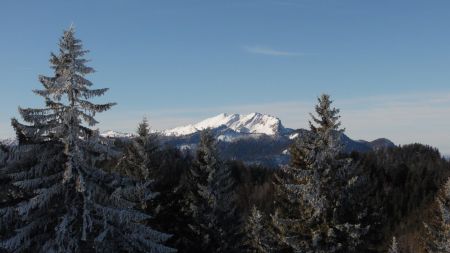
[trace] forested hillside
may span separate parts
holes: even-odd
[[[185,152],[173,146],[162,144],[161,136],[149,131],[151,123],[144,119],[138,124],[135,136],[128,139],[102,137],[95,128],[97,114],[108,111],[115,103],[96,104],[93,99],[106,94],[107,88],[93,89],[94,85],[85,77],[95,71],[87,63],[81,41],[76,39],[74,28],[69,28],[59,41],[59,52],[51,55],[50,62],[55,75],[39,77],[43,89],[32,91],[43,99],[45,106],[41,108],[19,108],[22,119],[13,119],[12,124],[19,140],[17,145],[0,145],[0,252],[228,252],[397,252],[408,253],[431,252],[450,252],[450,163],[434,148],[420,144],[391,147],[378,146],[363,153],[346,151],[344,133],[345,118],[341,121],[339,109],[334,108],[332,99],[327,93],[320,96],[311,118],[308,134],[297,135],[288,151],[288,162],[279,168],[267,167],[263,165],[245,163],[238,158],[228,159],[210,128],[201,131],[196,150]],[[265,152],[260,150],[251,150],[252,143],[259,140],[270,145],[269,139],[261,138],[246,142],[248,152]]]

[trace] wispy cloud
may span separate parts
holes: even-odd
[[[260,46],[244,46],[243,48],[246,52],[254,54],[266,55],[268,56],[287,57],[293,57],[304,56],[304,54],[299,52],[294,52],[290,51],[280,50],[268,47]]]

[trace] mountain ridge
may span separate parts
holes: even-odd
[[[272,167],[277,167],[287,164],[290,158],[287,151],[296,139],[312,133],[308,130],[304,129],[293,129],[285,127],[279,118],[269,115],[255,112],[248,114],[236,114],[222,113],[213,117],[208,118],[197,123],[154,132],[159,135],[159,138],[162,145],[174,147],[186,152],[191,152],[195,150],[200,140],[200,135],[201,131],[207,128],[211,129],[212,133],[218,141],[218,146],[224,159],[233,160],[240,160],[252,164],[256,163],[266,165]],[[344,134],[340,137],[344,147],[344,151],[348,153],[355,151],[362,152],[367,152],[384,148],[395,146],[389,139],[381,138],[372,141],[358,140],[354,140]],[[102,137],[127,141],[136,136],[136,134],[119,132],[110,130],[101,133]],[[4,145],[14,145],[15,142],[8,140],[3,142]]]
[[[223,125],[239,133],[275,135],[287,130],[282,124],[279,118],[267,114],[263,114],[255,112],[249,114],[223,113],[206,119],[194,124],[191,124],[161,131],[162,134],[168,136],[178,136],[187,135],[209,128],[217,128]]]
[[[287,136],[291,141],[309,130],[301,129],[293,129],[285,127],[279,118],[268,114],[264,114],[257,112],[247,114],[227,113],[222,113],[212,117],[207,118],[195,123],[153,132],[167,139],[176,138],[187,139],[203,130],[208,128],[212,129],[217,139],[220,141],[230,142],[239,139],[253,137],[260,137],[261,135],[274,136]],[[368,147],[375,150],[387,146],[396,146],[393,142],[385,138],[379,138],[371,141],[361,140],[353,140],[344,134],[343,143],[350,143],[354,146],[363,146],[366,148],[355,148],[361,151],[367,151]],[[130,138],[136,135],[133,133],[125,133],[112,130],[108,130],[101,133],[101,136],[109,138]]]

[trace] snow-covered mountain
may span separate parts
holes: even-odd
[[[189,135],[200,131],[209,128],[215,129],[223,126],[238,133],[247,134],[256,134],[277,135],[285,132],[286,129],[278,118],[269,115],[258,113],[251,113],[246,115],[222,113],[214,117],[206,119],[198,123],[174,128],[172,129],[162,131],[162,134],[168,136],[180,136]]]
[[[213,134],[219,141],[218,146],[224,159],[229,160],[239,160],[249,163],[257,163],[275,167],[289,163],[289,155],[287,151],[296,138],[302,138],[310,133],[310,131],[303,129],[294,130],[283,126],[279,118],[259,113],[253,113],[245,115],[223,113],[211,118],[206,119],[198,123],[175,128],[160,132],[160,140],[164,145],[176,147],[182,150],[191,151],[195,150],[200,139],[200,131],[207,128],[211,128]],[[354,151],[365,152],[385,147],[396,146],[387,139],[379,139],[371,142],[365,141],[355,141],[344,134],[341,139],[343,143],[345,152],[350,152]]]
[[[111,130],[109,130],[99,134],[103,137],[108,138],[129,138],[134,136],[134,134],[128,133],[124,133]]]
[[[222,157],[227,160],[239,160],[249,163],[257,163],[272,167],[276,167],[289,163],[289,155],[287,151],[296,138],[302,138],[310,133],[308,130],[300,129],[295,130],[284,127],[280,120],[276,117],[259,113],[252,113],[247,115],[222,113],[214,117],[206,119],[198,123],[161,131],[158,133],[161,145],[175,147],[190,153],[195,150],[200,140],[200,131],[208,128],[212,128],[212,134],[219,140],[218,144]],[[382,138],[370,142],[362,140],[357,141],[353,140],[344,134],[341,140],[347,153],[353,151],[366,152],[382,148],[396,146],[391,141]],[[136,134],[119,132],[111,130],[107,130],[100,135],[107,138],[127,140]],[[0,141],[5,145],[13,145],[17,142],[13,139]]]

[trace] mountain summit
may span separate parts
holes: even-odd
[[[211,118],[206,119],[198,123],[184,126],[162,131],[163,134],[167,136],[180,136],[192,134],[208,128],[218,128],[224,126],[238,133],[251,134],[256,134],[277,135],[284,132],[286,129],[278,118],[268,115],[254,112],[246,115],[238,114],[231,114],[223,113]]]
[[[218,141],[218,147],[224,160],[240,160],[250,164],[262,164],[268,167],[278,167],[289,163],[290,158],[288,150],[296,138],[302,138],[306,135],[310,134],[310,131],[305,129],[292,129],[284,127],[281,122],[277,117],[259,113],[252,113],[244,115],[240,114],[231,114],[223,113],[216,116],[209,118],[197,123],[162,131],[160,133],[160,141],[166,145],[179,148],[181,150],[195,150],[200,140],[200,131],[208,128],[212,128],[212,133]],[[364,141],[355,141],[344,134],[341,138],[345,152],[349,153],[353,151],[366,152],[386,147],[396,146],[387,139],[379,139],[372,142]]]

